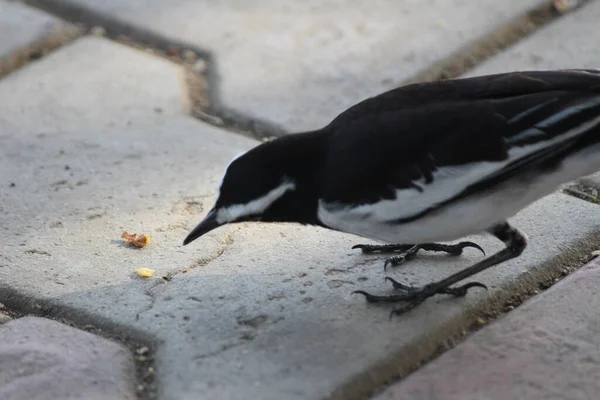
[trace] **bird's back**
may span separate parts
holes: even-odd
[[[522,72],[406,86],[364,101],[342,113],[327,128],[330,133],[329,150],[323,183],[322,203],[333,210],[362,208],[361,217],[401,224],[471,195],[490,189],[516,177],[551,172],[569,155],[599,142],[600,136],[600,72],[583,70]],[[580,167],[572,173],[594,172],[595,164],[588,162],[589,168]],[[368,216],[364,212],[366,206],[370,207]],[[557,178],[569,178],[568,173]]]

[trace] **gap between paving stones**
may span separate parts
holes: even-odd
[[[363,373],[353,377],[344,385],[334,391],[326,400],[367,400],[384,391],[389,385],[397,383],[409,375],[466,339],[474,333],[499,317],[515,309],[528,299],[542,292],[591,261],[594,257],[591,253],[600,246],[600,231],[589,234],[577,247],[566,249],[543,266],[528,270],[498,292],[466,310],[454,320],[444,325],[437,331],[417,340],[408,347],[411,351],[391,354],[388,359],[365,368]],[[415,364],[412,360],[418,360]]]
[[[17,0],[42,10],[84,28],[89,33],[105,36],[109,39],[140,49],[144,49],[156,55],[165,57],[170,60],[185,65],[185,88],[188,101],[188,113],[192,116],[212,125],[223,127],[229,130],[255,139],[266,140],[281,136],[287,133],[284,129],[266,121],[260,120],[254,117],[249,117],[237,111],[230,109],[220,101],[220,95],[218,73],[211,53],[196,46],[172,38],[168,38],[144,28],[127,23],[81,6],[60,1],[50,0]]]
[[[462,47],[446,58],[439,61],[433,65],[418,73],[413,77],[403,82],[400,86],[413,83],[433,81],[456,78],[466,73],[484,61],[503,51],[534,33],[554,21],[594,0],[582,0],[573,7],[562,12],[558,11],[555,5],[558,1],[552,0],[530,10],[524,14],[514,19],[498,29]]]
[[[80,26],[85,26],[88,32],[105,35],[110,39],[138,48],[149,50],[155,54],[166,57],[185,66],[185,89],[188,105],[188,113],[192,116],[212,125],[223,127],[231,131],[260,140],[268,140],[287,134],[284,129],[269,122],[245,115],[228,107],[221,102],[218,72],[211,52],[181,41],[166,37],[136,25],[118,20],[104,14],[78,5],[57,0],[16,0],[43,10]],[[401,84],[455,78],[467,72],[482,62],[528,36],[547,24],[593,0],[582,0],[575,6],[562,13],[556,10],[555,0],[549,1],[532,9],[489,34],[470,43],[446,58],[436,63]]]
[[[73,308],[55,304],[48,300],[40,300],[27,297],[15,290],[0,284],[0,304],[4,305],[2,312],[14,319],[26,316],[35,316],[50,319],[64,324],[122,344],[129,349],[135,361],[136,395],[139,400],[151,400],[157,398],[157,385],[155,379],[156,368],[154,355],[159,344],[157,340],[146,332],[123,325],[118,325],[97,316],[93,316]]]
[[[11,320],[12,320],[12,318],[9,313],[11,312],[5,308],[7,307],[5,307],[1,302],[0,304],[0,325],[1,325]]]
[[[71,42],[82,35],[85,31],[74,25],[66,24],[56,28],[45,36],[40,38],[37,42],[31,44],[14,52],[4,59],[0,59],[0,79],[25,65],[42,57],[48,53],[58,48]]]
[[[598,195],[598,190],[592,187],[587,186],[582,182],[578,182],[562,190],[564,193],[580,199],[586,201],[596,204],[600,204],[600,199]]]

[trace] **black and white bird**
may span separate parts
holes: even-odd
[[[354,105],[320,130],[290,135],[261,144],[233,160],[226,169],[215,204],[204,220],[188,234],[185,245],[221,225],[245,221],[290,222],[320,226],[388,243],[380,246],[358,245],[364,252],[383,251],[401,252],[387,261],[393,265],[412,257],[420,249],[460,254],[465,247],[478,247],[475,243],[437,244],[459,239],[467,235],[488,232],[503,242],[506,247],[497,253],[445,279],[419,287],[410,287],[388,278],[400,292],[390,296],[379,296],[360,291],[370,301],[406,302],[392,313],[401,314],[436,294],[465,295],[470,287],[486,285],[473,281],[457,287],[453,285],[479,272],[520,255],[526,247],[526,236],[506,221],[528,205],[558,189],[560,185],[600,170],[600,69],[517,72],[409,85],[392,90]]]

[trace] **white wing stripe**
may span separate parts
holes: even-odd
[[[456,196],[469,186],[481,181],[490,175],[499,171],[510,163],[544,148],[569,139],[586,131],[600,123],[600,115],[595,118],[583,123],[559,136],[543,141],[520,147],[514,147],[509,150],[507,159],[500,162],[480,162],[442,168],[433,173],[434,180],[431,184],[423,185],[423,192],[412,189],[396,189],[396,198],[391,200],[381,200],[375,203],[356,206],[342,206],[335,204],[321,202],[320,205],[328,212],[340,212],[342,208],[346,218],[360,220],[368,216],[370,220],[384,222],[399,219],[409,218]]]
[[[522,112],[518,114],[509,120],[508,121],[509,125],[517,122],[543,107],[554,102],[558,100],[558,98],[552,98],[552,99],[537,105]]]
[[[521,141],[525,139],[529,139],[533,138],[537,136],[542,136],[546,135],[546,132],[539,130],[541,129],[533,128],[529,128],[512,137],[506,139],[506,143],[509,145],[512,145]]]
[[[547,128],[560,121],[572,115],[584,110],[591,108],[595,106],[600,105],[600,98],[597,98],[592,101],[575,106],[567,108],[555,114],[539,123],[535,124],[536,127],[542,128]]]

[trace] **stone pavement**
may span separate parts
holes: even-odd
[[[472,336],[428,365],[378,396],[373,400],[415,400],[420,399],[441,400],[522,399],[588,400],[597,398],[600,387],[600,382],[597,378],[600,373],[600,318],[597,311],[600,304],[600,261],[596,260],[556,285]]]
[[[16,313],[63,319],[111,340],[34,318],[19,318],[0,326],[0,334],[10,344],[29,337],[9,368],[0,366],[0,376],[45,350],[32,379],[49,379],[54,370],[44,359],[61,359],[66,376],[74,376],[87,360],[85,374],[100,387],[75,378],[93,397],[99,387],[113,398],[184,399],[234,399],[254,396],[261,399],[364,399],[411,372],[482,322],[578,267],[600,244],[597,205],[560,192],[541,200],[513,219],[530,237],[530,245],[522,257],[478,277],[491,286],[488,292],[474,291],[461,300],[438,296],[409,314],[389,321],[387,306],[368,305],[351,290],[386,291],[381,257],[363,256],[350,249],[358,238],[308,227],[246,224],[217,230],[184,249],[181,241],[211,205],[222,171],[232,157],[259,142],[186,116],[184,67],[166,59],[105,38],[83,36],[6,75],[0,82],[0,223],[4,245],[0,250],[0,301]],[[74,1],[52,0],[44,9],[61,6],[120,20],[170,38],[187,41],[216,54],[216,71],[223,107],[242,116],[273,122],[291,130],[319,127],[349,104],[406,80],[462,47],[511,21],[543,1],[481,1],[378,2],[366,9],[344,1],[297,3],[243,2]],[[594,34],[600,14],[600,1],[596,0],[564,16],[471,72],[555,67],[591,67],[600,57],[600,38]],[[388,274],[415,284],[436,280],[482,257],[468,250],[460,259],[426,254]],[[32,45],[31,40],[11,24],[0,40],[0,61]],[[24,4],[0,1],[0,21],[41,14]],[[127,247],[119,237],[123,231],[150,234],[150,245],[141,249]],[[501,329],[521,308],[464,342],[479,345],[490,329]],[[10,375],[12,398],[32,398],[28,384],[18,385]],[[536,306],[556,307],[554,291],[534,299]],[[501,246],[486,236],[474,238],[491,254]],[[118,340],[145,344],[142,356],[118,344]],[[574,306],[587,299],[567,285],[560,296],[572,296]],[[134,273],[140,266],[157,270],[155,276],[145,280]],[[401,386],[429,373],[427,367],[412,374]],[[97,347],[114,352],[114,358],[91,350]],[[496,386],[478,398],[494,398]],[[526,379],[509,384],[528,385]]]
[[[460,0],[432,0],[418,1],[372,0],[366,2],[309,0],[303,2],[289,1],[187,0],[109,0],[100,2],[95,0],[44,0],[37,3],[53,3],[62,8],[71,7],[75,13],[92,10],[113,20],[122,21],[210,51],[216,60],[215,78],[218,82],[218,100],[230,113],[272,123],[291,131],[316,129],[327,123],[343,110],[364,98],[377,94],[405,80],[472,41],[545,1],[541,0],[479,0],[475,2]]]

